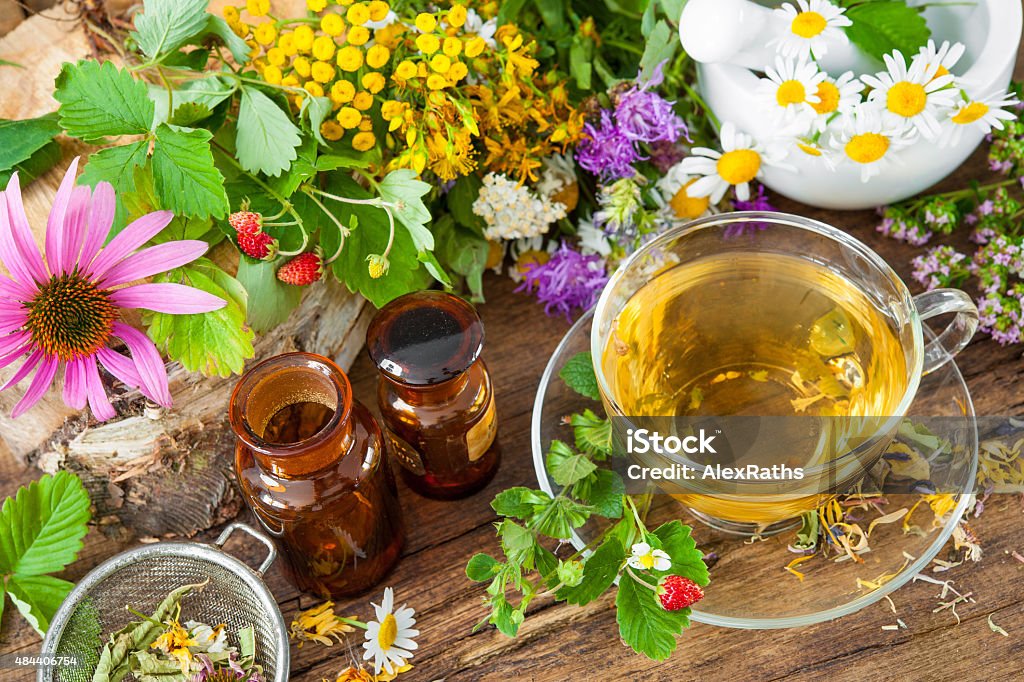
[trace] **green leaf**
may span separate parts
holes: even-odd
[[[433,253],[429,251],[420,251],[417,255],[417,260],[422,263],[426,270],[435,280],[443,285],[449,291],[453,285],[450,277],[445,271]]]
[[[573,496],[594,508],[595,513],[610,519],[616,519],[621,517],[623,512],[623,502],[622,497],[625,493],[625,485],[623,480],[617,472],[606,469],[598,469],[590,475],[576,483],[573,487],[572,492]]]
[[[632,577],[624,574],[620,581],[616,598],[617,618],[622,639],[637,652],[659,661],[669,658],[676,647],[676,636],[689,625],[689,608],[681,609],[677,611],[667,611],[662,608],[653,590],[636,582]]]
[[[570,73],[575,81],[578,88],[585,91],[592,89],[593,57],[594,41],[589,37],[577,33],[574,37],[570,47],[569,58]]]
[[[509,562],[516,564],[521,564],[532,556],[533,549],[536,543],[534,536],[529,530],[512,521],[506,519],[498,524],[498,530],[503,550]]]
[[[887,54],[899,49],[907,58],[917,53],[919,49],[927,43],[931,33],[923,16],[918,9],[909,7],[903,0],[883,0],[856,5],[847,10],[846,15],[853,23],[844,29],[851,42],[867,54],[880,61]]]
[[[586,522],[590,514],[590,508],[566,497],[555,498],[536,516],[531,525],[538,532],[549,537],[565,540],[569,539],[573,528],[578,528]]]
[[[560,371],[559,375],[569,388],[578,393],[594,400],[601,399],[591,353],[587,351],[578,353],[569,360]]]
[[[475,232],[482,238],[484,223],[483,219],[472,211],[472,207],[478,196],[483,183],[476,174],[459,177],[447,194],[446,203],[449,212],[456,223],[465,228],[469,228]]]
[[[15,605],[28,622],[41,636],[46,634],[52,619],[61,604],[74,587],[73,583],[50,576],[40,575],[27,576],[15,574],[8,580],[7,591]]]
[[[109,61],[102,64],[85,59],[77,64],[65,63],[56,81],[55,99],[62,104],[59,110],[60,124],[69,135],[88,141],[97,141],[107,137],[127,135],[142,135],[149,132],[154,118],[154,103],[148,98],[146,83],[134,78],[129,71],[118,69]]]
[[[396,219],[408,229],[416,249],[420,251],[432,251],[434,247],[434,236],[425,226],[431,219],[431,215],[421,199],[431,190],[430,185],[418,179],[415,171],[410,169],[398,169],[390,172],[379,185],[380,196],[385,202],[396,204],[399,208],[393,209]]]
[[[522,487],[513,487],[500,492],[494,499],[491,504],[492,509],[499,515],[526,520],[550,502],[551,498],[547,493]]]
[[[569,603],[577,605],[584,605],[598,598],[612,585],[622,566],[625,559],[625,551],[621,542],[613,537],[608,537],[593,553],[585,562],[582,579],[578,586],[567,588],[558,591],[558,598],[563,599]]]
[[[240,64],[247,64],[250,60],[250,47],[246,44],[245,40],[240,37],[231,29],[223,18],[208,13],[205,28],[202,34],[218,36],[231,53],[233,58]]]
[[[276,276],[277,264],[273,262],[256,261],[243,255],[240,259],[237,278],[248,293],[248,299],[260,303],[248,307],[247,322],[256,333],[261,334],[285,322],[296,307],[301,303],[303,288],[282,283]]]
[[[287,115],[274,101],[257,89],[250,87],[243,87],[239,110],[236,137],[236,156],[242,167],[252,173],[260,172],[270,176],[278,176],[290,166],[297,156],[296,149],[301,142],[299,131]]]
[[[6,186],[15,171],[19,173],[19,184],[23,188],[59,163],[63,155],[62,149],[56,140],[52,140],[34,152],[26,159],[16,164],[12,168],[5,170],[0,170],[0,186]]]
[[[565,561],[559,560],[556,571],[558,580],[566,586],[571,588],[579,585],[583,581],[584,564],[575,560]]]
[[[245,323],[247,300],[246,291],[240,283],[207,259],[200,259],[187,266],[156,277],[156,282],[175,282],[203,290],[227,301],[227,306],[219,310],[203,314],[177,315],[147,312],[144,316],[150,338],[171,360],[178,361],[190,372],[199,372],[206,376],[228,376],[241,373],[245,360],[255,356],[252,344],[254,333]]]
[[[496,21],[499,26],[509,23],[513,23],[523,8],[527,0],[505,0],[500,6]]]
[[[209,142],[212,136],[211,132],[201,129],[177,129],[162,123],[157,129],[152,161],[152,167],[157,193],[164,207],[178,215],[219,218],[226,214],[228,206],[223,177],[214,164]]]
[[[323,138],[320,130],[323,123],[329,116],[332,111],[332,103],[330,99],[325,97],[306,96],[303,100],[299,114],[300,118],[308,123],[310,132],[319,144],[327,146],[328,142]]]
[[[24,66],[16,62],[11,61],[3,59],[0,59],[0,67],[4,66],[8,66],[18,68],[25,68]]]
[[[515,637],[524,619],[524,614],[510,605],[504,595],[498,595],[492,599],[492,603],[493,611],[490,620],[497,628],[501,632],[508,637]]]
[[[502,564],[489,555],[482,553],[478,553],[471,558],[466,567],[466,573],[470,580],[477,582],[486,582],[492,580],[500,570]]]
[[[101,181],[110,183],[116,192],[116,206],[115,217],[111,236],[115,236],[127,225],[129,212],[127,206],[129,196],[136,188],[136,171],[145,167],[148,160],[148,139],[124,145],[106,148],[90,154],[79,182],[94,187]]]
[[[672,559],[672,567],[665,573],[671,573],[690,579],[699,585],[707,585],[710,581],[708,569],[703,560],[703,553],[696,548],[696,543],[691,535],[691,528],[677,520],[664,524],[656,529],[653,534],[660,540],[661,547]]]
[[[235,85],[220,77],[209,77],[179,84],[173,91],[173,101],[177,109],[186,104],[204,105],[212,111],[225,100],[229,98],[236,90]],[[167,122],[172,112],[168,112],[168,99],[167,90],[161,87],[150,84],[146,91],[155,107],[153,128]]]
[[[679,41],[677,37],[665,20],[660,19],[647,37],[644,52],[640,61],[641,68],[638,80],[643,82],[651,79],[656,68],[665,61],[671,60],[675,52],[676,47]]]
[[[169,122],[171,124],[175,126],[193,126],[197,123],[207,118],[212,114],[212,110],[206,104],[194,102],[184,102],[177,106]]]
[[[553,481],[557,484],[563,486],[569,486],[587,477],[596,470],[596,466],[586,455],[575,453],[562,441],[556,440],[551,443],[546,459],[546,468]]]
[[[132,35],[144,54],[151,59],[176,49],[205,29],[207,25],[206,0],[145,0],[143,4],[143,13],[135,15],[134,22],[136,30]]]
[[[314,139],[307,137],[302,139],[301,143],[297,150],[297,157],[287,170],[278,177],[270,178],[268,183],[277,193],[286,198],[291,198],[301,184],[314,177],[317,173],[318,153],[317,144]],[[298,196],[292,201],[303,201],[309,198],[304,195]],[[316,207],[315,214],[323,217],[322,211]]]
[[[25,576],[35,576],[60,571],[75,559],[82,546],[82,539],[87,531],[86,525],[91,518],[89,497],[77,476],[62,471],[52,476],[47,475],[18,490],[15,497],[6,498],[0,511],[0,575],[15,573]]]
[[[570,418],[570,423],[574,430],[575,443],[577,448],[599,459],[604,459],[612,454],[612,426],[610,420],[600,417],[590,409],[586,409],[582,414],[573,414]]]
[[[449,270],[465,278],[474,300],[479,302],[483,302],[483,277],[490,251],[490,244],[482,235],[475,230],[457,225],[450,215],[444,215],[431,226],[435,239],[435,254],[441,263]]]
[[[27,160],[35,153],[47,145],[61,131],[56,114],[48,114],[39,118],[20,120],[0,120],[0,170],[8,170]]]

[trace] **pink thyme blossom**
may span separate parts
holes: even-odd
[[[97,419],[104,421],[116,416],[100,378],[99,367],[160,405],[172,405],[165,366],[156,347],[145,334],[119,320],[119,310],[137,308],[171,314],[204,313],[222,308],[227,302],[201,290],[175,283],[126,284],[180,267],[200,257],[209,248],[205,242],[193,240],[173,241],[138,250],[162,231],[174,217],[169,211],[152,212],[137,219],[107,243],[115,211],[115,194],[111,184],[99,182],[95,189],[74,185],[79,158],[75,158],[63,179],[48,218],[43,255],[36,246],[23,205],[17,172],[0,195],[0,259],[11,277],[0,276],[0,369],[24,360],[12,377],[0,387],[0,392],[17,384],[35,372],[28,389],[11,413],[16,418],[35,405],[52,385],[59,370],[63,369],[63,400],[79,411],[88,403]],[[125,343],[129,357],[109,347],[115,338]]]

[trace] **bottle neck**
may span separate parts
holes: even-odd
[[[434,405],[447,402],[458,396],[469,384],[469,370],[447,381],[432,385],[414,386],[398,381],[382,373],[383,380],[388,382],[395,394],[405,402],[411,405]]]

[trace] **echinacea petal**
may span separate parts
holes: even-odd
[[[77,410],[82,410],[85,406],[87,401],[87,397],[84,374],[83,373],[83,360],[79,359],[75,359],[67,363],[65,367],[62,398],[65,404]]]
[[[54,355],[42,359],[39,363],[32,381],[28,389],[20,401],[16,404],[11,413],[12,418],[17,418],[36,404],[51,386],[60,363]]]
[[[30,332],[16,332],[0,338],[0,356],[6,355],[15,349],[29,341],[31,337]]]
[[[0,356],[0,369],[4,369],[18,360],[23,357],[30,347],[29,342],[24,342],[23,344],[15,348],[9,352]]]
[[[107,289],[165,272],[196,260],[208,250],[209,246],[206,242],[198,240],[180,240],[157,245],[140,251],[129,256],[109,269],[98,284],[102,288]]]
[[[10,273],[13,278],[12,283],[18,288],[19,292],[30,291],[32,283],[35,281],[29,268],[22,258],[15,240],[13,224],[10,218],[10,213],[8,207],[8,198],[6,193],[0,193],[0,260]]]
[[[79,259],[80,269],[86,272],[107,239],[115,216],[116,198],[113,186],[106,182],[99,182],[95,187],[90,208],[88,228]]]
[[[173,218],[173,214],[168,211],[157,211],[142,216],[123,229],[97,256],[88,269],[86,275],[93,279],[98,279],[103,277],[111,267],[118,263],[158,234],[168,225]]]
[[[139,331],[121,322],[116,322],[113,327],[113,335],[125,342],[129,349],[141,381],[140,390],[144,395],[162,406],[171,407],[172,401],[169,389],[166,368],[160,355],[154,343],[147,337]]]
[[[74,189],[74,184],[76,179],[79,157],[75,157],[72,161],[62,180],[55,197],[48,218],[45,239],[45,248],[46,258],[49,269],[52,274],[63,273],[65,233],[65,222]]]
[[[59,255],[60,261],[57,267],[59,273],[70,273],[78,264],[79,256],[86,233],[91,201],[91,192],[88,186],[78,186],[74,188],[64,222],[64,234],[62,247]]]
[[[196,314],[209,312],[226,307],[226,301],[218,297],[193,287],[172,283],[156,283],[154,284],[142,284],[110,292],[110,301],[115,305],[122,308],[139,308],[169,314]]]
[[[142,382],[135,365],[131,359],[107,347],[103,347],[97,353],[97,359],[111,374],[129,388],[134,389],[140,388]]]
[[[0,335],[5,335],[9,333],[23,328],[27,320],[27,313],[24,309],[12,312],[0,309]]]
[[[21,382],[39,363],[43,356],[42,351],[36,350],[29,356],[18,370],[0,387],[0,391],[5,390]]]
[[[0,297],[8,299],[7,301],[16,303],[20,305],[24,301],[31,300],[35,295],[36,291],[35,284],[26,284],[0,275]],[[0,207],[4,203],[1,195],[0,197]]]
[[[5,192],[10,232],[16,253],[20,256],[21,269],[28,274],[23,283],[43,282],[49,279],[39,250],[34,238],[25,212],[21,194],[18,173],[12,175]],[[4,220],[0,220],[1,227]]]
[[[99,375],[98,368],[95,356],[91,355],[82,359],[85,385],[89,405],[95,418],[100,421],[106,421],[115,417],[116,413],[106,393]]]

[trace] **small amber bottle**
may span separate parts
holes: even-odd
[[[474,308],[461,298],[440,291],[423,291],[399,297],[379,310],[367,331],[367,349],[381,376],[378,388],[378,402],[386,429],[390,453],[402,466],[401,472],[409,487],[425,496],[443,499],[462,498],[484,487],[494,475],[500,462],[494,395],[489,373],[480,355],[484,339],[484,328]]]
[[[298,588],[329,599],[362,593],[380,581],[399,558],[405,536],[394,477],[384,458],[384,434],[368,410],[352,398],[351,386],[345,374],[327,358],[302,352],[275,356],[253,367],[237,384],[230,403],[230,421],[237,439],[235,470],[245,501],[266,531],[273,537],[284,562],[285,573]]]

